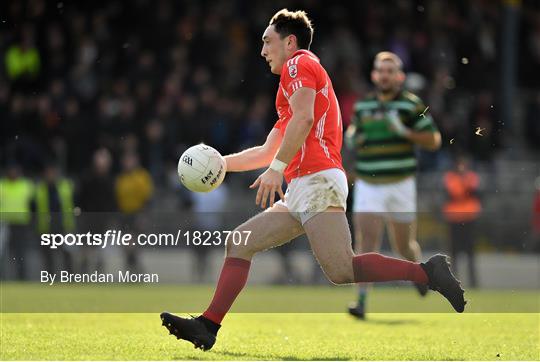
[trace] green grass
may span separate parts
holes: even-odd
[[[58,289],[54,296],[35,294],[37,285],[8,284],[2,287],[1,340],[0,360],[252,360],[513,360],[540,360],[540,315],[538,311],[538,294],[533,292],[476,291],[468,294],[476,302],[471,304],[471,310],[481,311],[483,304],[507,303],[513,299],[522,305],[531,308],[520,313],[371,313],[367,322],[357,322],[344,313],[283,313],[303,309],[336,309],[332,297],[338,298],[340,310],[351,296],[351,288],[300,288],[282,287],[248,288],[238,301],[240,309],[249,310],[248,301],[261,304],[251,309],[281,309],[271,303],[296,299],[295,305],[283,305],[280,313],[232,313],[227,316],[215,347],[209,352],[196,351],[190,343],[178,341],[163,328],[158,313],[152,310],[168,305],[167,309],[176,312],[201,311],[177,308],[189,293],[194,293],[197,304],[208,301],[212,291],[212,287],[163,286],[163,290],[135,286],[131,288],[97,287]],[[402,309],[402,305],[429,309],[448,308],[436,294],[421,301],[410,288],[380,288],[374,290],[369,300],[372,310],[380,309],[380,304],[385,302],[384,308]],[[53,310],[51,303],[61,294],[82,305],[81,310],[87,310],[101,298],[98,309],[103,310],[116,294],[115,308],[121,309],[122,304],[133,298],[139,300],[127,309],[142,308],[144,302],[151,303],[137,313],[21,313],[40,304],[46,309]],[[34,304],[20,299],[19,310],[15,313],[15,295],[34,298]],[[75,308],[71,303],[56,306],[56,312]]]
[[[6,312],[131,312],[159,312],[166,309],[172,309],[178,311],[197,312],[206,307],[213,293],[214,285],[200,285],[98,284],[62,284],[50,286],[38,283],[19,284],[15,283],[2,283],[0,287],[1,311]],[[233,308],[233,312],[270,313],[312,312],[341,313],[354,295],[352,287],[322,286],[270,286],[248,285],[237,300]],[[426,299],[420,299],[413,288],[386,285],[377,287],[370,296],[369,305],[372,312],[383,312],[440,313],[453,311],[449,303],[436,293],[429,293]],[[540,299],[538,291],[484,290],[467,290],[465,296],[468,301],[467,312],[487,312],[494,313],[507,312],[520,313],[531,312],[540,313]]]
[[[226,360],[230,359],[337,360],[411,360],[537,360],[539,344],[538,315],[528,314],[373,314],[367,322],[359,323],[343,314],[232,314],[228,316],[217,343],[210,352],[196,350],[188,343],[168,335],[162,326],[157,314],[131,314],[2,314],[2,360],[173,360]]]

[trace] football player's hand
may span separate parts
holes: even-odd
[[[275,193],[277,192],[282,200],[284,200],[284,195],[282,189],[283,178],[283,174],[273,169],[269,168],[264,173],[260,175],[250,187],[252,189],[258,187],[258,191],[256,197],[256,204],[261,206],[262,209],[266,208],[267,201],[269,200],[269,207],[273,206],[275,199]]]
[[[364,143],[366,138],[364,134],[360,132],[357,132],[357,130],[356,126],[352,125],[347,129],[347,130],[345,134],[345,143],[346,147],[350,150],[354,150],[359,146],[360,146]]]
[[[410,131],[402,122],[397,113],[397,111],[390,111],[387,118],[390,129],[397,134],[403,137],[406,137]]]

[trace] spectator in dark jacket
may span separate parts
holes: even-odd
[[[100,148],[94,152],[92,168],[86,172],[80,181],[78,200],[78,204],[81,209],[81,219],[83,227],[83,232],[100,233],[105,233],[110,226],[109,221],[113,219],[112,215],[117,209],[115,198],[114,183],[114,179],[111,173],[112,160],[110,152],[104,148]],[[88,248],[83,249],[81,266],[82,272],[89,272],[91,264],[95,270],[103,270],[103,263],[99,248]]]

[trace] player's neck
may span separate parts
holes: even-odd
[[[309,50],[300,48],[296,48],[296,49],[291,51],[289,55],[288,53],[287,59],[289,59],[293,57],[294,55],[295,54],[300,51],[304,51],[309,52]]]
[[[388,101],[393,99],[399,94],[400,90],[398,89],[390,91],[387,92],[379,91],[376,92],[378,100],[383,101]]]

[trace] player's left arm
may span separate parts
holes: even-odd
[[[441,135],[439,131],[416,131],[409,129],[403,136],[412,142],[427,150],[431,151],[435,151],[439,149],[441,145]]]
[[[435,151],[439,149],[441,145],[441,135],[434,123],[433,119],[430,114],[426,114],[427,108],[420,104],[417,109],[418,111],[413,117],[410,128],[402,123],[398,116],[390,117],[390,125],[397,134],[420,146],[421,147],[430,151]]]
[[[262,174],[257,179],[250,187],[252,188],[259,187],[255,202],[265,209],[269,196],[270,206],[273,206],[275,194],[277,192],[283,200],[284,196],[281,188],[283,181],[283,172],[286,166],[290,163],[294,156],[299,150],[305,141],[314,123],[314,106],[316,93],[313,88],[303,87],[296,90],[292,95],[289,100],[292,112],[292,116],[286,128],[283,140],[279,149],[270,167]]]

